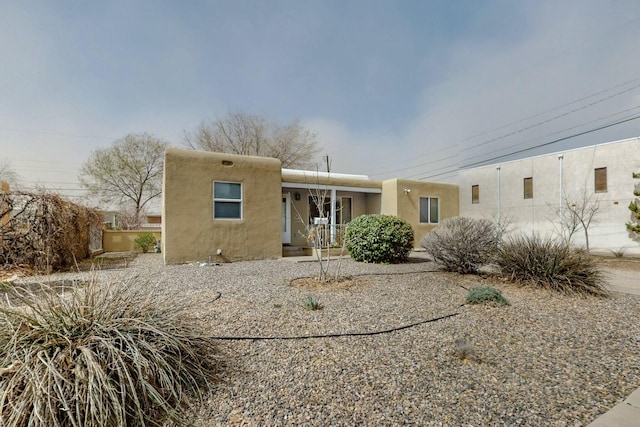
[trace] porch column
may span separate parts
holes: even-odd
[[[331,214],[330,237],[330,242],[332,246],[336,241],[337,216],[337,199],[336,195],[337,193],[335,188],[331,190]]]

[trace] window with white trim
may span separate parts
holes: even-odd
[[[213,182],[213,219],[242,219],[242,184],[233,182]]]
[[[439,223],[439,199],[430,197],[420,197],[420,223],[424,223],[433,224]]]

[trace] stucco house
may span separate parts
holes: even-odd
[[[367,176],[283,169],[277,159],[169,148],[165,153],[162,216],[162,246],[165,264],[198,261],[228,261],[279,258],[288,250],[310,245],[307,239],[309,228],[318,224],[326,230],[324,245],[339,241],[342,227],[358,215],[378,213],[394,215],[407,220],[415,230],[414,247],[418,248],[421,237],[446,218],[457,216],[509,220],[513,231],[549,235],[559,231],[563,202],[584,197],[599,203],[599,211],[589,230],[591,250],[603,252],[622,250],[627,254],[640,254],[640,244],[627,231],[624,225],[630,218],[628,206],[633,199],[634,182],[632,172],[640,170],[640,137],[459,171],[455,185],[404,179],[371,180]],[[573,236],[573,244],[584,244],[583,232]]]
[[[414,244],[418,248],[421,236],[435,227],[442,219],[458,215],[459,194],[457,185],[400,179],[381,181],[371,180],[366,176],[283,169],[277,159],[169,148],[165,153],[162,216],[162,246],[165,264],[198,261],[228,261],[277,258],[282,256],[284,247],[301,247],[307,245],[307,231],[310,226],[319,225],[326,227],[328,244],[338,239],[341,226],[362,214],[382,213],[401,217],[412,225],[416,238]]]
[[[504,218],[511,222],[514,231],[544,235],[555,234],[559,231],[562,209],[566,209],[566,201],[575,204],[585,197],[587,201],[599,203],[599,209],[589,230],[590,248],[595,252],[608,253],[622,249],[627,255],[640,254],[640,244],[626,230],[625,224],[630,218],[629,204],[634,198],[633,191],[637,180],[632,179],[632,172],[640,171],[640,138],[627,139],[470,169],[460,171],[458,178],[460,216],[497,219]],[[585,245],[584,235],[581,231],[575,234],[572,241],[577,245]]]

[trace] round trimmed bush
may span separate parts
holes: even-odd
[[[142,232],[138,236],[134,241],[135,247],[140,250],[144,253],[146,253],[156,245],[156,239],[153,233],[147,232]]]
[[[359,216],[350,222],[346,232],[347,247],[352,258],[357,261],[369,263],[399,263],[407,260],[413,247],[414,232],[410,224],[399,218],[387,215],[375,214]]]

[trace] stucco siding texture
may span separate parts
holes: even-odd
[[[165,263],[179,263],[210,260],[218,262],[276,258],[281,257],[281,194],[281,163],[276,159],[176,149],[167,149],[165,153],[165,164],[163,184],[163,205],[162,244]],[[214,219],[213,182],[241,183],[242,219]]]
[[[458,216],[459,212],[459,195],[458,186],[453,184],[437,183],[403,179],[391,179],[383,182],[382,205],[381,213],[399,217],[409,222],[414,231],[414,247],[419,248],[422,236],[433,230],[443,219]],[[439,207],[438,221],[433,223],[420,223],[420,198],[437,198]]]
[[[461,171],[458,182],[460,187],[460,216],[495,219],[499,217],[513,224],[510,228],[518,232],[551,236],[557,235],[560,230],[559,210],[562,199],[580,199],[583,194],[595,201],[599,200],[600,208],[589,230],[590,247],[594,251],[607,252],[623,248],[627,254],[640,254],[640,245],[630,237],[625,225],[629,218],[628,204],[633,200],[634,181],[631,173],[640,170],[640,139],[635,138],[602,144]],[[606,192],[595,192],[595,172],[596,168],[606,168]],[[533,198],[524,199],[524,178],[533,178]],[[574,235],[572,242],[579,247],[585,244],[584,232],[580,231]],[[472,203],[472,188],[475,184],[479,187],[479,203]]]

